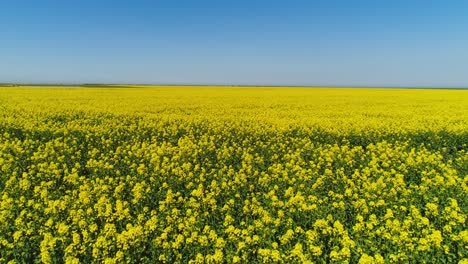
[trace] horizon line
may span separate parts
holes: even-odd
[[[296,85],[266,84],[204,84],[182,83],[98,83],[76,83],[68,82],[64,83],[56,82],[48,83],[44,82],[32,83],[6,82],[0,82],[0,86],[6,87],[37,86],[46,86],[69,87],[73,86],[86,87],[113,86],[188,86],[199,87],[204,86],[213,87],[217,86],[224,87],[271,87],[312,88],[380,88],[409,89],[457,89],[468,90],[468,86],[449,86],[445,87],[435,86],[425,86],[427,85],[419,86],[383,85],[378,85],[374,86],[366,85],[361,86],[355,85],[345,86],[347,85]]]

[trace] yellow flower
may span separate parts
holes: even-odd
[[[363,254],[360,258],[358,263],[361,264],[372,264],[376,263],[374,257],[370,256],[366,254]]]

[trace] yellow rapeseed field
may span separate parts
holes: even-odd
[[[113,87],[42,88],[12,87],[0,88],[0,263],[354,263],[468,263],[468,90],[317,88],[179,87],[119,86]]]

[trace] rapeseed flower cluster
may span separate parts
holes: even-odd
[[[468,94],[464,91],[352,89],[136,87],[132,88],[46,89],[0,88],[0,263],[44,262],[89,263],[275,263],[468,263]]]

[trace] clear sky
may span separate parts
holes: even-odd
[[[308,0],[236,0],[159,1],[155,0],[1,0],[0,5],[0,82],[109,83],[130,83],[294,85],[380,86],[468,87],[468,1],[445,0],[395,0],[391,1],[377,0]]]

